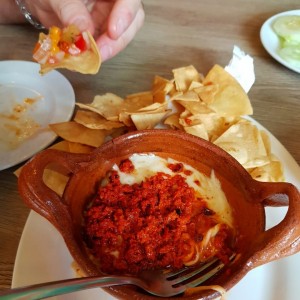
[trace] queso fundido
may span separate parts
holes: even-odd
[[[89,210],[101,204],[99,193],[103,187],[110,186],[109,175],[116,171],[119,177],[115,184],[120,190],[127,185],[142,184],[159,172],[169,174],[173,177],[177,175],[184,177],[189,186],[195,188],[196,197],[206,201],[207,208],[212,211],[211,218],[228,227],[229,236],[225,244],[230,251],[234,251],[235,257],[219,272],[205,282],[205,286],[220,286],[227,291],[240,281],[251,270],[269,262],[298,252],[299,248],[295,242],[299,240],[300,227],[296,220],[300,219],[300,201],[298,188],[289,183],[273,183],[255,181],[246,170],[226,152],[212,143],[180,131],[162,129],[138,131],[112,139],[90,153],[84,154],[48,149],[42,151],[24,165],[19,177],[19,190],[24,202],[54,225],[61,234],[74,260],[74,265],[83,276],[104,276],[104,262],[113,261],[108,267],[112,268],[119,258],[128,258],[125,251],[130,250],[130,241],[137,241],[139,226],[134,226],[131,233],[121,227],[119,233],[111,228],[101,236],[96,219],[97,213],[88,216]],[[46,186],[43,177],[47,167],[52,164],[71,174],[61,196]],[[154,299],[155,297],[131,285],[105,287],[107,292],[118,298]],[[267,217],[265,211],[265,206],[279,206],[288,205],[288,212],[281,222],[266,230]],[[214,299],[220,294],[214,290],[199,290],[205,287],[201,286],[193,289],[193,295],[179,295],[173,299]],[[209,230],[210,234],[206,234],[191,243],[184,243],[188,246],[196,244],[197,253],[201,254],[206,241],[214,241],[217,236],[214,230]],[[107,233],[112,234],[111,242],[116,241],[115,245],[119,247],[116,251],[109,247],[112,243],[101,249],[97,240],[108,237]],[[159,236],[172,228],[161,223],[154,233]],[[127,210],[120,203],[112,211],[111,217],[119,217],[115,212],[119,209],[125,217]],[[173,249],[177,249],[180,239],[174,241],[168,239]],[[97,253],[96,246],[104,252],[106,248],[106,260]],[[149,234],[139,248],[150,245]],[[193,209],[189,219],[196,221],[195,214],[197,210]],[[183,215],[175,210],[176,223]],[[192,170],[189,165],[200,172],[195,174],[185,170]],[[149,267],[158,268],[156,260],[152,265],[148,262]],[[138,180],[141,169],[147,173]],[[161,239],[157,241],[152,239],[153,244],[160,246]],[[142,167],[142,157],[146,158],[146,166]],[[163,255],[158,255],[158,251],[153,253],[161,260]],[[141,157],[140,165],[134,161]],[[171,194],[170,198],[172,202],[176,194]],[[96,220],[89,224],[89,218]],[[187,262],[196,263],[192,258]],[[165,158],[168,162],[160,164]],[[98,210],[100,217],[103,210]],[[196,236],[190,235],[191,241]],[[115,274],[123,271],[114,270]],[[197,181],[196,174],[201,176]],[[152,223],[144,222],[145,226]],[[132,207],[141,209],[138,205]],[[124,247],[118,246],[124,242]],[[113,220],[112,225],[118,224]],[[88,229],[92,230],[88,236]],[[128,181],[123,181],[124,176]],[[160,231],[165,227],[165,232]],[[145,255],[144,249],[141,254]]]
[[[136,274],[143,270],[168,268],[177,269],[206,261],[213,257],[217,257],[227,264],[234,250],[235,234],[232,212],[220,182],[214,171],[208,176],[188,165],[169,158],[164,158],[151,154],[135,154],[113,166],[101,183],[94,198],[86,207],[84,214],[84,239],[89,250],[102,271],[106,273],[125,274]]]

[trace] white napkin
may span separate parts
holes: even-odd
[[[248,93],[255,81],[255,76],[254,69],[253,58],[247,54],[244,53],[239,47],[235,46],[234,45],[233,52],[233,56],[229,63],[225,68],[226,71],[236,78],[236,79],[240,84],[242,86],[246,93]]]

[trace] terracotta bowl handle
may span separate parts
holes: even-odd
[[[251,269],[274,260],[294,254],[300,250],[300,194],[297,188],[293,184],[281,182],[283,183],[260,183],[261,187],[260,192],[260,198],[266,206],[280,206],[288,204],[288,210],[284,218],[280,223],[259,235],[254,242],[254,250],[251,252],[255,254],[249,259],[247,264]]]
[[[40,214],[47,219],[58,229],[63,232],[68,228],[67,224],[70,224],[71,220],[68,210],[68,206],[61,197],[48,187],[45,184],[43,180],[43,174],[45,169],[49,164],[54,163],[65,168],[70,173],[75,173],[81,163],[89,160],[89,156],[85,154],[78,154],[65,152],[52,149],[48,149],[41,152],[23,166],[22,171],[19,177],[18,186],[20,192],[26,205]]]

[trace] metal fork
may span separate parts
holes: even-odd
[[[56,281],[17,288],[0,293],[0,300],[35,299],[41,299],[91,288],[102,287],[106,287],[116,285],[135,285],[150,293],[151,294],[162,297],[169,297],[183,293],[188,288],[197,286],[204,282],[219,272],[224,266],[218,259],[214,259],[196,268],[187,267],[175,272],[159,271],[143,271],[138,277],[116,276],[88,277]],[[234,255],[230,258],[233,259]]]

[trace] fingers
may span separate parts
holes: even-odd
[[[113,8],[108,20],[108,26],[107,30],[108,36],[112,39],[116,40],[121,37],[122,34],[130,27],[133,22],[140,21],[142,20],[142,14],[143,8],[142,4],[140,0],[117,0]],[[135,28],[136,27],[141,24],[135,24]],[[136,18],[139,13],[139,19]]]
[[[94,26],[89,12],[83,1],[79,0],[51,0],[51,5],[53,10],[57,16],[60,20],[63,26],[65,27],[71,24],[75,24],[81,31],[89,30],[93,35],[94,31]]]
[[[50,0],[46,1],[42,0],[27,0],[35,16],[37,16],[44,26],[49,27],[55,25],[65,27],[71,24],[75,24],[82,31],[89,30],[91,34],[97,36],[96,30],[101,34],[97,40],[97,44],[100,50],[103,61],[110,59],[126,47],[134,37],[137,32],[142,26],[144,21],[145,15],[141,0],[97,0],[90,14],[85,4],[87,0]]]
[[[141,4],[134,18],[130,24],[126,25],[126,23],[130,18],[121,25],[126,27],[122,27],[124,31],[118,29],[118,22],[116,23],[114,28],[110,27],[107,32],[100,36],[96,41],[101,53],[102,61],[106,61],[114,56],[124,49],[131,41],[134,37],[137,32],[142,26],[144,21],[145,15],[142,5]],[[127,2],[124,0],[123,1]]]

